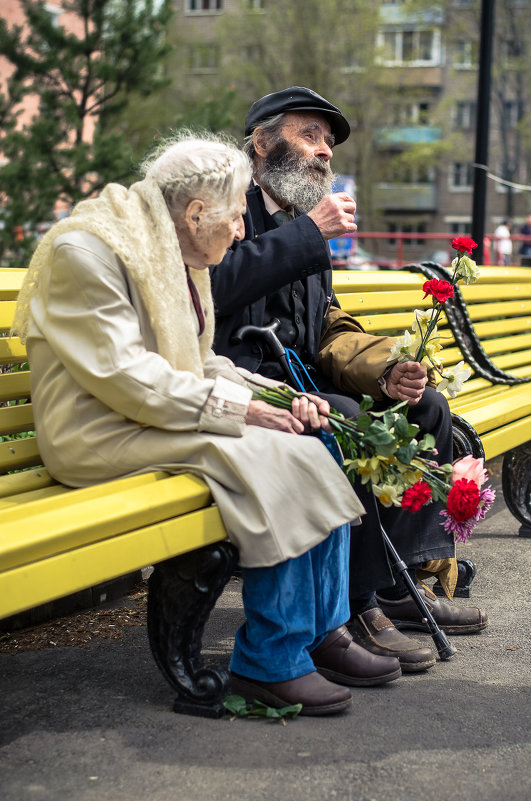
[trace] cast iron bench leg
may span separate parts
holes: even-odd
[[[221,717],[225,712],[222,702],[228,691],[229,673],[224,667],[204,664],[201,655],[203,630],[209,615],[230,577],[238,557],[237,549],[229,543],[224,541],[170,559],[156,565],[149,581],[147,625],[150,645],[156,662],[165,677],[177,693],[173,709],[177,712],[209,717]]]
[[[505,454],[502,467],[502,485],[504,497],[508,509],[522,524],[519,530],[520,536],[531,537],[531,443],[526,443]]]

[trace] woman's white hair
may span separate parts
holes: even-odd
[[[230,214],[247,189],[251,178],[251,166],[248,156],[227,138],[210,133],[200,134],[182,131],[163,141],[157,148],[139,167],[146,178],[151,178],[158,184],[172,217],[175,221],[182,217],[189,202],[195,198],[205,201],[207,218],[220,219]]]

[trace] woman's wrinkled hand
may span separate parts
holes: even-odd
[[[292,400],[292,412],[269,405],[265,401],[251,400],[246,417],[246,424],[255,425],[291,433],[300,434],[322,429],[328,432],[332,430],[327,418],[330,408],[328,402],[316,396],[310,395]]]
[[[302,422],[305,431],[313,431],[321,429],[331,434],[332,429],[328,420],[328,416],[330,411],[330,405],[327,401],[317,396],[308,394],[299,398],[294,398],[292,402],[292,415]]]
[[[289,433],[300,434],[304,432],[304,424],[287,410],[278,408],[259,400],[251,400],[249,405],[245,421],[248,425],[253,425],[283,431]]]

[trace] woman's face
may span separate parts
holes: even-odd
[[[243,192],[241,196],[234,205],[227,218],[212,223],[208,223],[208,209],[199,201],[192,201],[187,210],[188,236],[184,237],[187,242],[183,242],[182,232],[178,233],[184,260],[187,265],[195,269],[205,269],[212,265],[216,265],[220,263],[234,240],[241,240],[244,235],[244,226],[243,215],[246,209],[246,199]],[[201,203],[202,208],[194,207],[195,203]]]

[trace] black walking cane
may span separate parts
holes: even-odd
[[[382,536],[391,562],[391,566],[395,574],[399,574],[406,585],[421,615],[429,630],[441,660],[448,660],[457,652],[457,648],[450,644],[446,635],[439,627],[432,615],[409,573],[406,565],[399,555],[382,525],[376,504],[376,510]],[[260,327],[252,325],[246,325],[237,330],[233,337],[233,343],[239,343],[248,338],[261,339],[266,343],[272,355],[280,362],[288,379],[292,380],[293,376],[285,348],[277,337],[276,332],[280,326],[280,321],[276,318],[267,326]]]

